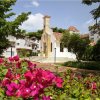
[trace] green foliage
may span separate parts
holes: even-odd
[[[34,37],[39,40],[40,40],[43,32],[43,30],[39,30],[36,32],[30,32],[25,35],[28,36],[30,38]]]
[[[54,31],[52,32],[57,32],[62,33],[66,31],[65,29],[55,27],[51,29]]]
[[[10,35],[17,36],[21,33],[23,33],[23,31],[19,29],[19,25],[23,24],[21,23],[23,22],[29,17],[27,17],[30,13],[31,12],[25,13],[23,13],[17,17],[14,21],[8,21],[7,18],[9,18],[14,15],[16,14],[10,11],[13,10],[10,8],[14,5],[15,5],[16,0],[0,0],[0,55],[2,53],[4,49],[6,49],[9,45],[10,47],[10,44],[8,40],[7,41],[7,36]]]
[[[93,48],[93,60],[98,61],[100,61],[100,39],[99,39],[95,46]]]
[[[91,11],[91,12],[95,20],[96,19],[100,17],[100,5],[95,9]],[[95,3],[99,4],[100,2],[100,0],[82,0],[82,3],[89,5],[93,5],[91,4]]]
[[[89,46],[91,45],[87,46],[83,56],[82,60],[93,60],[93,46]]]
[[[100,70],[100,62],[99,61],[97,62],[93,61],[83,62],[76,62],[78,61],[74,62],[70,61],[68,62],[63,63],[65,64],[61,64],[64,66],[78,68],[83,69],[96,70]]]
[[[18,55],[22,58],[23,57],[28,57],[32,55],[32,50],[22,49],[17,49],[17,51]]]
[[[89,30],[90,32],[95,31],[92,33],[96,33],[100,34],[100,18],[99,20],[100,16],[100,0],[82,0],[82,3],[89,5],[92,5],[94,3],[98,4],[98,7],[92,10],[91,13],[93,17],[96,21],[96,24],[92,25],[94,26],[89,26]],[[98,22],[97,20],[98,18]]]
[[[31,56],[38,56],[38,52],[32,52]]]
[[[6,70],[5,66],[3,66],[1,67],[0,65],[0,79],[1,81],[6,74],[7,72],[7,68]],[[2,71],[2,69],[3,69],[3,70]]]
[[[68,51],[72,52],[76,54],[77,60],[83,59],[84,54],[86,49],[89,44],[89,41],[86,39],[81,39],[79,35],[79,34],[74,33],[70,34],[69,31],[67,31],[64,33],[63,34],[62,40],[61,40],[64,46],[68,48]]]
[[[70,34],[68,30],[67,30],[63,32],[63,36],[61,40],[62,44],[63,42],[64,47],[68,47],[68,46],[70,39]]]
[[[96,100],[96,99],[98,100],[100,97],[100,93],[99,89],[100,85],[99,83],[100,83],[99,79],[100,80],[99,74],[88,74],[87,72],[87,74],[76,72],[70,71],[72,70],[67,70],[66,72],[62,73],[60,73],[60,75],[63,79],[64,80],[63,84],[63,88],[59,88],[61,89],[54,87],[56,86],[53,86],[45,90],[46,91],[45,94],[46,95],[48,96],[49,94],[53,100],[67,100],[65,99],[70,100]],[[91,85],[93,82],[97,83],[97,87],[96,89],[92,89],[91,86]]]

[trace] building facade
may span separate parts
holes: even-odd
[[[45,16],[44,19],[44,26],[43,33],[41,39],[41,55],[45,57],[54,57],[52,58],[56,57],[56,59],[59,58],[71,58],[75,60],[76,59],[76,55],[74,53],[70,52],[68,52],[68,49],[63,47],[60,40],[61,40],[62,34],[62,33],[55,32],[54,33],[50,27],[50,16]],[[76,30],[75,33],[77,33]]]
[[[10,41],[11,45],[11,46],[4,51],[3,56],[7,58],[7,57],[14,56],[18,54],[17,50],[23,49],[27,50],[31,50],[32,52],[36,52],[36,50],[35,49],[38,44],[36,40],[34,41],[26,37],[24,38],[17,38],[13,36],[9,36],[6,38]],[[39,49],[39,48],[38,47],[38,49]]]

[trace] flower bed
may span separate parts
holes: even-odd
[[[48,70],[44,70],[40,68],[37,68],[36,65],[31,62],[27,60],[20,60],[18,56],[13,56],[15,57],[10,57],[9,59],[5,60],[1,58],[0,59],[0,100],[40,100],[100,100],[100,79],[99,75],[87,74],[77,73],[73,72],[70,70],[68,70],[65,72],[57,74],[58,73],[53,73]]]
[[[53,73],[47,70],[43,70],[39,68],[36,68],[36,64],[34,64],[31,62],[27,60],[22,60],[21,62],[18,56],[13,56],[15,57],[11,57],[6,61],[5,61],[2,59],[0,59],[0,89],[1,91],[0,98],[6,98],[7,100],[10,99],[10,100],[17,99],[30,99],[28,100],[32,99],[36,100],[40,99],[45,100],[50,100],[50,98],[49,96],[45,96],[44,93],[45,93],[45,89],[51,86],[55,85],[59,88],[63,87],[62,86],[62,84],[63,80],[59,77],[57,76]]]

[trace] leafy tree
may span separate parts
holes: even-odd
[[[87,61],[92,60],[93,60],[93,46],[89,45],[86,47],[86,49],[83,56],[83,60],[89,60]]]
[[[100,0],[82,0],[82,3],[89,5],[92,5],[94,3],[98,3],[99,5],[97,8],[92,10],[91,13],[93,15],[94,19],[96,19],[100,17]]]
[[[62,39],[61,40],[61,41],[64,46],[64,47],[68,47],[68,44],[70,40],[70,32],[67,30],[62,33],[63,35]]]
[[[77,61],[78,60],[79,60],[83,58],[85,50],[86,50],[86,48],[88,45],[89,44],[87,40],[83,39],[81,39],[79,34],[74,34],[76,33],[70,34],[71,33],[67,33],[63,35],[62,42],[63,43],[65,47],[67,47],[69,52],[72,52],[76,54]]]
[[[54,31],[52,32],[57,32],[62,33],[66,31],[65,29],[55,27],[51,29]]]
[[[39,40],[40,40],[43,32],[43,30],[39,30],[36,32],[30,32],[25,35],[28,36],[30,38],[35,37]]]
[[[18,36],[20,33],[23,33],[23,31],[19,29],[19,25],[23,24],[21,23],[23,22],[29,17],[27,17],[30,13],[31,12],[26,13],[23,13],[18,16],[14,21],[8,21],[7,18],[9,18],[14,15],[16,14],[10,11],[13,10],[11,8],[14,4],[15,6],[16,0],[0,0],[0,55],[3,51],[3,50],[7,48],[10,44],[7,38],[8,35]]]
[[[95,46],[93,48],[93,60],[98,61],[100,61],[100,39],[99,39]]]
[[[82,3],[89,5],[92,5],[94,3],[98,4],[98,7],[92,10],[91,13],[93,16],[94,20],[96,20],[96,24],[94,24],[94,25],[89,27],[89,31],[92,33],[96,33],[100,34],[100,19],[99,21],[100,15],[100,0],[82,0]],[[98,22],[97,20],[98,18]]]

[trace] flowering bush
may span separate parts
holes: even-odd
[[[53,73],[47,70],[39,69],[41,68],[36,68],[36,64],[34,64],[31,62],[27,60],[20,60],[18,56],[14,56],[9,58],[5,61],[2,59],[0,59],[0,69],[2,72],[5,71],[3,72],[5,73],[0,73],[1,77],[0,75],[0,84],[1,90],[2,92],[1,97],[8,96],[6,97],[7,99],[10,98],[11,100],[12,96],[14,99],[14,97],[18,99],[21,98],[25,99],[29,99],[40,100],[40,99],[45,100],[50,100],[50,96],[48,96],[44,95],[46,87],[47,88],[55,85],[59,88],[63,87],[62,86],[63,80],[59,77],[57,76]]]
[[[37,68],[35,64],[27,60],[20,60],[18,56],[13,56],[15,57],[11,57],[6,60],[0,58],[0,100],[40,100],[100,100],[100,79],[99,74],[94,75],[94,74],[79,73],[79,72],[77,73],[70,70],[67,70],[67,72],[59,73],[59,75],[53,73],[48,70],[44,70],[40,68]],[[62,77],[59,77],[60,76]]]
[[[60,73],[60,74],[63,78],[64,82],[63,83],[63,87],[61,88],[60,89],[53,86],[52,88],[50,87],[49,93],[47,93],[44,95],[50,94],[53,99],[54,100],[100,100],[100,75],[99,73],[94,75],[92,72],[92,74],[90,73],[84,73],[74,72],[70,70],[67,70],[67,72]]]

